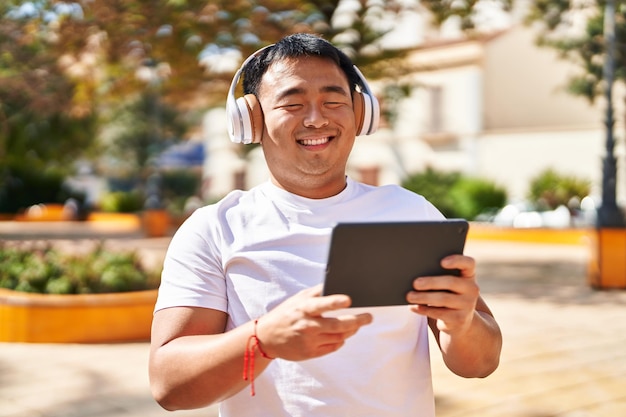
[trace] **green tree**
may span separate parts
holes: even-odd
[[[220,69],[216,59],[236,50],[246,57],[257,49],[293,32],[315,32],[335,41],[349,54],[368,76],[375,78],[403,74],[402,58],[407,51],[383,50],[378,43],[388,30],[378,28],[377,24],[382,16],[392,17],[406,8],[403,1],[393,0],[382,3],[357,2],[361,7],[341,13],[349,15],[342,26],[334,25],[340,0],[326,1],[268,0],[264,1],[200,0],[120,0],[81,2],[66,2],[51,0],[41,0],[36,2],[10,1],[0,7],[0,22],[7,33],[16,33],[12,28],[18,27],[21,31],[11,39],[0,39],[3,48],[13,45],[15,51],[31,34],[40,39],[36,55],[46,54],[49,63],[62,78],[71,80],[76,84],[72,100],[76,112],[88,113],[93,106],[125,100],[129,94],[142,92],[148,87],[140,75],[151,62],[161,71],[160,92],[164,100],[186,109],[222,104],[233,72],[232,68]],[[15,53],[10,53],[9,69],[22,61]]]
[[[571,93],[585,97],[592,103],[598,96],[605,95],[606,87],[603,71],[606,52],[606,41],[604,35],[604,16],[606,1],[598,0],[588,2],[583,6],[577,6],[571,2],[549,2],[544,0],[535,2],[527,19],[529,22],[538,21],[543,22],[542,30],[539,35],[538,40],[539,45],[555,48],[560,52],[561,56],[578,64],[581,70],[579,74],[570,78],[568,86]],[[615,16],[616,20],[615,35],[617,46],[614,56],[614,76],[616,81],[626,82],[626,51],[623,47],[626,43],[626,3],[618,0],[614,3],[617,5]],[[572,25],[571,18],[572,13],[585,14],[587,18],[584,32],[580,33],[576,36],[562,34],[571,32],[566,30]]]
[[[125,172],[127,176],[140,176],[145,174],[144,170],[151,164],[156,156],[170,145],[180,140],[186,132],[189,124],[180,110],[159,99],[158,94],[146,93],[132,98],[111,110],[101,117],[107,121],[102,137],[107,137],[104,144],[109,155],[116,159],[116,170]]]
[[[54,28],[45,23],[43,15],[35,9],[24,8],[16,9],[9,4],[0,5],[0,85],[0,160],[22,155],[28,152],[42,160],[56,160],[61,165],[77,155],[78,150],[88,145],[91,139],[89,133],[93,131],[93,103],[78,100],[82,88],[63,68],[59,61],[62,51],[56,40],[56,34]]]
[[[403,11],[402,1],[373,2],[359,1],[353,10],[341,12],[350,16],[340,28],[335,23],[341,1],[249,0],[109,0],[105,1],[7,0],[0,4],[0,169],[3,185],[16,175],[15,164],[43,170],[56,165],[67,171],[74,159],[92,154],[100,156],[103,138],[117,145],[117,150],[129,150],[139,167],[149,159],[148,153],[161,141],[184,136],[186,128],[198,120],[174,116],[176,110],[193,116],[213,106],[223,105],[233,72],[242,58],[292,32],[316,32],[339,44],[354,60],[369,78],[395,78],[408,72],[402,59],[406,50],[384,50],[378,42],[387,30],[376,25],[381,16],[392,16]],[[102,126],[110,124],[112,117],[135,110],[130,124],[105,131]],[[222,67],[223,58],[235,56],[234,65]],[[150,126],[156,114],[160,115],[157,132]],[[0,188],[0,198],[5,197],[13,191]]]
[[[56,202],[62,198],[61,182],[72,162],[89,148],[95,137],[96,121],[92,109],[94,104],[75,100],[80,93],[80,86],[64,72],[59,63],[59,46],[55,42],[55,32],[35,7],[16,8],[17,1],[0,4],[0,212],[14,212],[22,207],[41,202]]]
[[[365,1],[360,1],[361,7],[351,12],[351,23],[342,27],[332,26],[340,0],[324,1],[269,0],[265,1],[219,0],[154,0],[150,1],[112,0],[106,1],[80,2],[79,12],[66,13],[56,21],[55,32],[68,63],[80,62],[80,58],[87,53],[97,56],[100,72],[97,91],[85,87],[85,98],[98,94],[100,98],[114,101],[147,88],[138,75],[148,63],[153,63],[168,75],[161,78],[160,90],[164,100],[187,109],[222,104],[234,69],[221,70],[214,59],[237,50],[245,57],[263,46],[276,41],[287,34],[295,32],[317,32],[332,40],[340,34],[351,34],[337,39],[338,44],[352,55],[356,63],[379,75],[397,74],[402,51],[386,51],[375,45],[387,30],[376,29],[375,20],[386,13],[399,13],[402,9],[401,2],[396,0],[370,5]],[[41,9],[58,10],[60,5],[65,3],[49,0],[40,2]]]
[[[437,27],[451,17],[456,17],[460,18],[460,25],[462,29],[470,34],[474,33],[478,29],[476,19],[481,3],[487,3],[483,0],[420,0],[420,4],[432,13],[433,21]],[[504,10],[509,11],[516,0],[496,0]]]

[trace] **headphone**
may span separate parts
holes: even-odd
[[[264,125],[263,112],[255,94],[247,94],[242,97],[235,98],[235,90],[241,76],[242,71],[246,64],[266,49],[275,45],[272,44],[262,48],[248,57],[237,71],[231,83],[227,99],[226,108],[228,123],[228,132],[232,142],[247,144],[261,142]],[[358,86],[353,95],[353,106],[355,117],[357,136],[373,134],[378,128],[380,115],[379,102],[372,93],[368,84],[360,70],[355,65],[354,67],[362,86]]]

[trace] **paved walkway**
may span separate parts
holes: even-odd
[[[438,417],[626,417],[626,291],[593,291],[586,284],[587,249],[582,246],[483,241],[468,241],[466,253],[478,259],[480,283],[483,293],[502,327],[505,342],[500,368],[490,377],[480,380],[458,378],[446,370],[437,352],[433,350],[433,371]],[[0,344],[0,417],[46,417],[197,416],[212,417],[217,415],[215,407],[203,410],[169,413],[160,409],[153,401],[148,388],[147,371],[148,343],[88,345],[68,344]],[[140,240],[128,238],[109,243],[143,248],[142,252],[158,262],[169,239]]]

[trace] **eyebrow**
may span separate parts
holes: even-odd
[[[328,85],[330,86],[325,86],[320,89],[320,92],[325,93],[337,93],[348,97],[349,95],[344,88],[338,85]],[[291,88],[286,90],[278,95],[278,101],[290,96],[306,93],[304,88]]]

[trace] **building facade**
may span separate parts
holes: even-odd
[[[351,177],[373,184],[400,183],[407,176],[430,167],[440,170],[456,171],[492,180],[507,189],[511,202],[525,199],[530,181],[544,169],[551,168],[560,173],[591,180],[593,196],[600,197],[602,178],[602,160],[605,150],[605,102],[601,99],[593,104],[566,91],[567,80],[577,69],[573,64],[559,58],[554,50],[536,46],[533,32],[525,26],[512,26],[479,38],[422,36],[408,58],[414,70],[406,75],[405,80],[414,86],[410,95],[397,104],[397,117],[392,125],[386,124],[374,135],[357,138],[348,168]],[[249,188],[267,179],[267,172],[260,147],[244,153],[239,145],[231,144],[227,137],[224,111],[217,109],[208,114],[205,128],[208,154],[205,172],[205,199],[217,199],[233,188]],[[626,201],[624,129],[624,88],[615,85],[615,134],[617,141],[615,154],[618,158],[618,201]],[[381,91],[385,84],[384,80],[369,81],[375,91]]]

